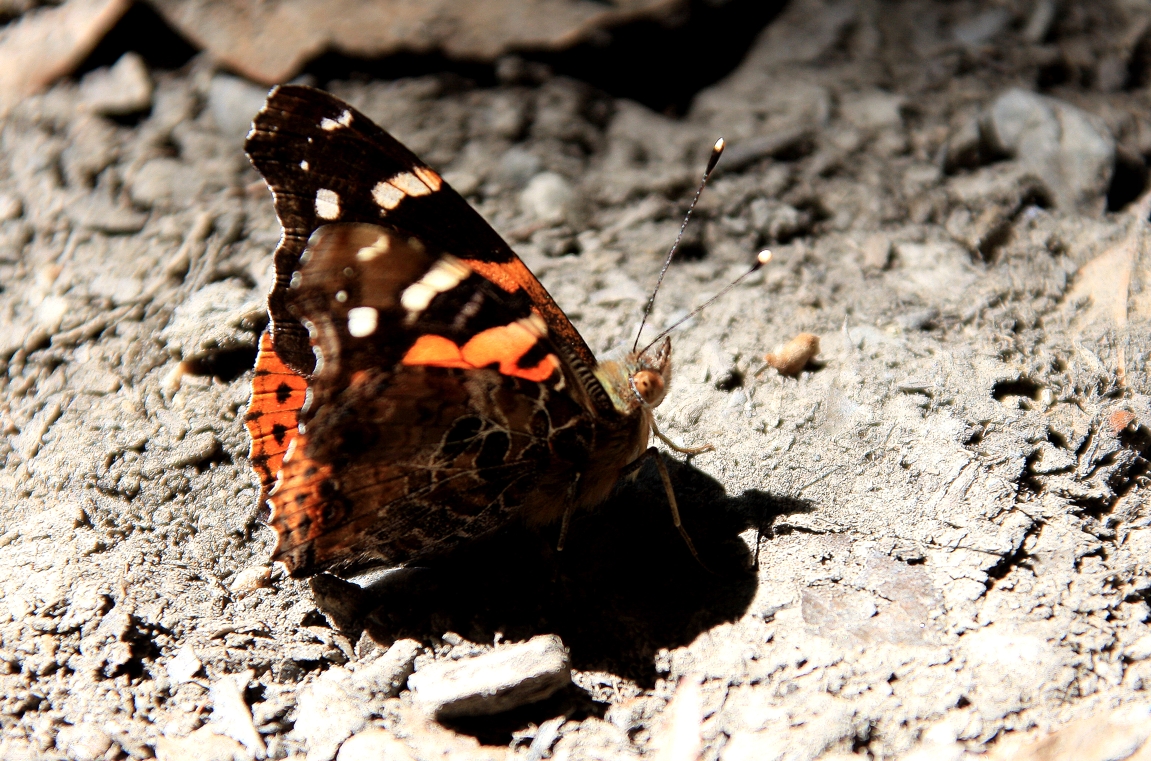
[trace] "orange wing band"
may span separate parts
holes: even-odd
[[[421,335],[402,360],[402,364],[412,366],[429,366],[468,369],[477,369],[496,366],[501,374],[537,382],[547,380],[559,367],[557,358],[552,354],[547,355],[532,367],[521,367],[518,361],[538,343],[538,336],[518,322],[509,325],[487,329],[477,334],[461,347],[448,339],[438,335]]]
[[[284,454],[298,434],[298,417],[304,403],[307,386],[306,380],[287,367],[274,352],[270,333],[266,332],[262,335],[253,378],[251,400],[245,422],[251,438],[250,460],[260,479],[264,497],[270,491],[282,466]]]

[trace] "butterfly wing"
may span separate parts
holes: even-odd
[[[324,570],[344,572],[379,563],[398,564],[496,528],[518,513],[539,524],[557,518],[571,502],[594,502],[613,482],[641,433],[622,418],[593,374],[594,356],[540,283],[482,218],[436,174],[385,132],[342,101],[312,88],[285,86],[273,89],[246,142],[249,157],[271,187],[283,234],[275,255],[275,281],[268,300],[272,324],[260,347],[248,420],[254,462],[279,540],[273,556],[299,577]]]
[[[421,240],[430,248],[447,252],[466,262],[473,270],[510,293],[524,292],[547,324],[551,335],[590,368],[595,364],[594,355],[543,286],[485,220],[435,172],[372,121],[336,97],[314,88],[284,85],[272,89],[244,144],[251,161],[270,186],[283,234],[275,255],[275,282],[268,300],[274,346],[281,360],[303,376],[312,372],[313,356],[305,329],[286,311],[289,282],[311,233],[319,226],[335,222],[377,224]]]
[[[598,420],[574,368],[580,361],[555,344],[527,292],[507,292],[457,258],[378,225],[334,224],[316,230],[286,293],[285,310],[310,331],[318,359],[309,381],[310,401],[299,413],[301,426],[282,458],[278,483],[270,492],[271,523],[280,537],[273,556],[295,576],[323,570],[346,572],[381,563],[397,564],[488,532],[526,510],[534,521],[546,522],[561,514],[595,449]]]

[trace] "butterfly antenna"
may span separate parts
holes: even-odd
[[[710,176],[717,164],[724,150],[725,142],[723,138],[719,138],[714,145],[704,175],[686,214],[673,244],[660,271],[656,284],[645,307],[639,328],[633,344],[633,353],[636,348],[644,327],[653,307],[655,299],[665,275],[680,244],[690,217]]]
[[[769,250],[763,250],[758,254],[755,262],[748,271],[731,282],[718,293],[664,330],[638,353],[642,354],[645,352],[677,327],[693,317],[715,302],[748,277],[770,261],[773,253]]]

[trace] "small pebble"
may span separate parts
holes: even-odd
[[[271,568],[264,565],[248,567],[236,575],[228,588],[233,592],[250,592],[260,588],[266,587],[271,575]]]
[[[527,214],[540,222],[551,224],[556,224],[571,220],[577,202],[575,190],[565,178],[555,172],[541,172],[533,177],[521,193],[520,198],[521,209]]]
[[[770,366],[776,369],[781,375],[794,376],[801,372],[808,363],[819,354],[819,337],[809,333],[800,333],[785,344],[779,346],[772,352],[766,354],[764,358]]]
[[[122,116],[143,112],[152,108],[153,84],[143,58],[135,52],[127,52],[110,68],[94,70],[84,77],[80,85],[81,102],[89,111],[108,116]]]
[[[416,703],[438,719],[495,714],[548,698],[571,682],[570,660],[562,642],[556,635],[541,635],[526,642],[500,647],[485,654],[452,662],[435,663],[424,667],[410,677],[408,683]]]

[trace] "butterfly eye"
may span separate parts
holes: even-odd
[[[663,400],[665,393],[665,382],[659,373],[649,370],[640,370],[631,377],[631,385],[644,404],[651,407],[658,406]]]

